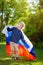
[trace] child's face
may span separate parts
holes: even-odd
[[[20,30],[24,27],[23,26],[20,22],[18,25],[18,26]]]

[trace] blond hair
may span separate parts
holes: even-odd
[[[21,22],[18,23],[21,24],[22,24],[24,30],[25,26],[25,24],[22,20]]]

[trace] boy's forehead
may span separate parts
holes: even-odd
[[[23,25],[23,23],[18,23],[21,25]]]

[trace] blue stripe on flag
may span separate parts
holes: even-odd
[[[11,31],[9,32],[8,33],[8,37],[6,37],[6,43],[9,43],[10,42],[10,38],[12,33]]]
[[[30,46],[24,41],[23,42],[20,38],[19,43],[20,44],[27,48],[27,50]]]
[[[35,56],[36,56],[34,50],[34,49],[33,47],[30,53]]]

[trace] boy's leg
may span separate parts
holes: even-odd
[[[14,47],[16,52],[16,57],[19,57],[18,48],[18,44],[14,43]]]
[[[14,43],[12,42],[10,42],[10,46],[11,52],[11,56],[14,57]]]
[[[14,49],[16,52],[16,56],[14,57],[18,58],[19,57],[18,50],[18,45],[16,43],[12,42],[10,42],[11,53],[12,59],[14,56]]]

